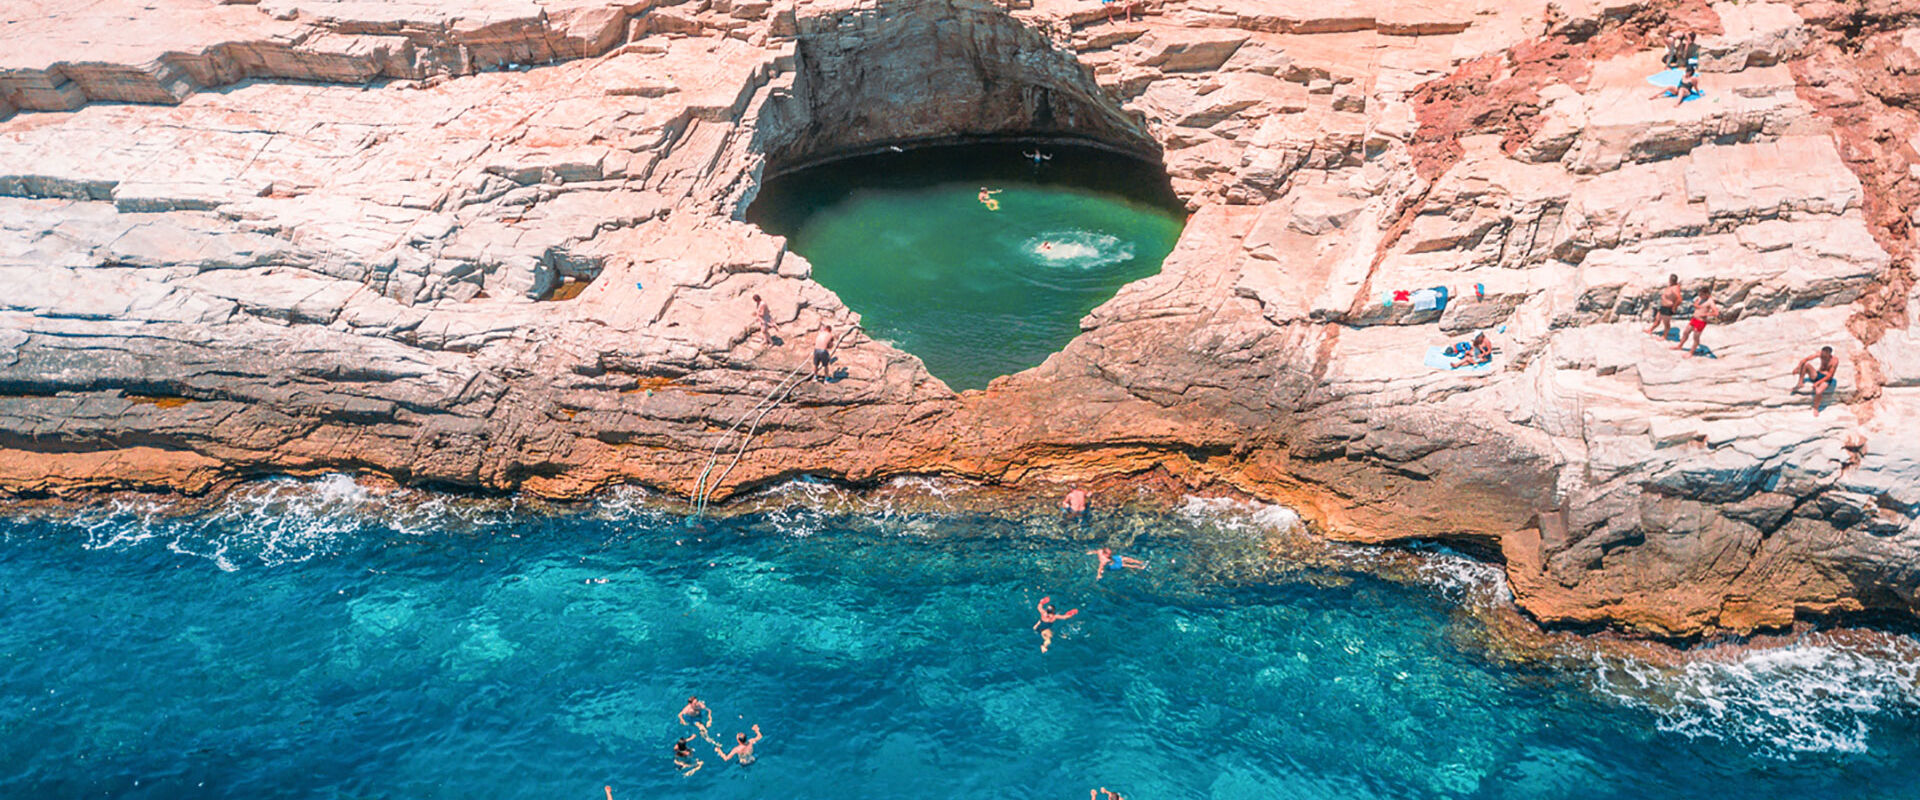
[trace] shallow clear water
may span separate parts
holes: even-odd
[[[755,218],[770,229],[790,236],[790,247],[814,265],[814,277],[861,315],[868,332],[922,358],[931,372],[957,390],[983,388],[992,378],[1036,366],[1078,334],[1080,319],[1124,284],[1156,273],[1179,237],[1184,218],[1165,186],[1165,176],[1142,164],[1095,151],[1042,147],[1053,158],[1037,167],[1021,158],[1018,146],[989,146],[894,154],[837,163],[775,179],[754,204]],[[981,188],[994,189],[991,206],[978,199]]]
[[[1676,668],[1575,648],[1545,663],[1517,664],[1491,656],[1471,607],[1505,595],[1496,570],[1441,551],[1412,555],[1330,545],[1273,562],[1268,545],[1290,522],[1285,511],[1197,500],[1176,511],[1104,516],[1087,525],[842,504],[833,512],[814,505],[819,487],[796,487],[778,510],[693,525],[622,496],[564,513],[408,495],[403,502],[334,479],[258,485],[212,510],[181,518],[134,505],[0,520],[0,797],[600,797],[803,798],[896,797],[1078,798],[1100,784],[1139,798],[1561,797],[1906,797],[1920,756],[1911,641],[1893,636],[1872,647],[1806,643]],[[690,692],[713,704],[717,736],[761,724],[760,761],[747,769],[718,762],[685,779],[669,763],[678,707]],[[1041,594],[1082,610],[1044,657],[1030,628]],[[1151,566],[1096,582],[1083,551],[1095,543],[1121,544]]]

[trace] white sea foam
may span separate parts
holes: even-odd
[[[1593,657],[1593,684],[1598,692],[1631,707],[1644,709],[1658,716],[1658,728],[1689,737],[1728,740],[1775,757],[1792,758],[1798,754],[1825,752],[1859,753],[1868,750],[1873,718],[1889,714],[1907,715],[1920,709],[1920,649],[1909,640],[1905,646],[1874,647],[1814,642],[1746,652],[1730,660],[1703,659],[1676,666],[1660,666],[1621,656],[1596,653]]]
[[[1023,250],[1041,263],[1049,266],[1076,269],[1091,269],[1130,260],[1135,256],[1135,246],[1115,236],[1088,231],[1050,231],[1028,239],[1023,244]]]
[[[1285,506],[1243,501],[1227,498],[1211,498],[1186,496],[1176,512],[1191,522],[1209,524],[1227,531],[1267,531],[1279,533],[1291,533],[1301,530],[1302,520],[1298,512]]]

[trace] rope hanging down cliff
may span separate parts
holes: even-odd
[[[803,379],[799,375],[810,368],[811,364],[804,364],[793,369],[751,409],[739,418],[715,447],[696,482],[692,495],[692,510],[690,520],[703,516],[713,493],[721,486],[739,462],[765,416],[788,399]],[[740,437],[731,460],[716,479],[708,480],[722,453],[728,446],[733,436],[750,417],[752,421],[745,434]],[[835,338],[828,350],[830,356],[858,327],[854,326]]]

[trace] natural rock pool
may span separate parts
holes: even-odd
[[[1137,160],[1081,147],[994,144],[920,149],[841,160],[769,180],[749,210],[749,218],[772,232],[788,236],[791,249],[813,264],[813,276],[862,316],[867,332],[921,358],[933,374],[956,390],[983,388],[992,378],[1036,366],[1074,337],[1080,319],[1125,283],[1154,274],[1179,237],[1185,216],[1159,168]],[[1037,151],[1048,157],[1037,165],[1023,154]],[[994,192],[982,203],[981,189]]]
[[[912,505],[802,482],[776,490],[758,512],[692,524],[634,493],[564,509],[373,490],[335,478],[256,484],[191,515],[135,503],[0,517],[0,797],[251,798],[266,796],[555,798],[768,798],[929,797],[1076,798],[1102,784],[1131,798],[1600,797],[1907,797],[1920,750],[1914,641],[1891,633],[1844,640],[1817,632],[1785,646],[1655,665],[1573,638],[1543,657],[1509,658],[1481,612],[1506,600],[1498,569],[1443,551],[1394,551],[1329,544],[1296,531],[1287,510],[1191,498],[1173,509],[1109,513],[1071,527],[1049,514],[996,516],[944,505],[937,485]],[[690,693],[715,708],[715,738],[762,725],[758,764],[736,767],[699,748],[707,766],[683,779],[669,761],[677,711]],[[1038,653],[1033,606],[1043,594],[1080,614],[1061,626],[1052,653]],[[1147,560],[1149,568],[1095,580],[1087,549],[1105,543]]]

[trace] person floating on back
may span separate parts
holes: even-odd
[[[1663,339],[1670,337],[1672,328],[1672,318],[1678,311],[1684,299],[1684,292],[1676,275],[1670,274],[1667,286],[1662,289],[1659,298],[1659,303],[1655,311],[1653,323],[1645,331],[1649,333],[1657,333]]]
[[[704,713],[707,725],[711,723],[711,711],[695,696],[690,696],[686,705],[678,716],[681,724],[688,724],[689,714],[695,718],[694,725],[700,725],[699,719]]]
[[[762,736],[759,726],[755,724],[751,727],[755,735],[750,739],[743,733],[736,733],[736,745],[730,751],[722,751],[716,746],[716,752],[725,760],[733,760],[742,766],[750,765],[755,761],[754,748]]]
[[[1125,569],[1145,569],[1147,565],[1144,561],[1132,557],[1119,555],[1109,548],[1101,548],[1094,550],[1086,551],[1086,554],[1095,556],[1097,561],[1096,580],[1100,580],[1108,569],[1118,570]]]
[[[1710,321],[1716,320],[1719,314],[1719,308],[1713,300],[1711,287],[1705,287],[1701,289],[1690,316],[1687,330],[1683,331],[1679,343],[1674,349],[1686,351],[1690,357],[1696,356],[1698,348],[1702,347],[1700,337]]]
[[[1073,609],[1063,613],[1056,613],[1049,596],[1041,599],[1037,606],[1040,618],[1032,628],[1039,632],[1042,638],[1041,653],[1048,652],[1053,636],[1053,626],[1056,622],[1076,616],[1080,609]]]
[[[674,746],[674,762],[681,771],[683,776],[689,776],[703,768],[704,762],[694,757],[689,743],[695,737],[689,736],[678,740]]]
[[[1802,384],[1811,382],[1814,415],[1818,415],[1821,408],[1821,398],[1832,388],[1837,372],[1838,363],[1831,346],[1825,346],[1817,353],[1802,360],[1795,369],[1796,383],[1791,393],[1797,393]]]

